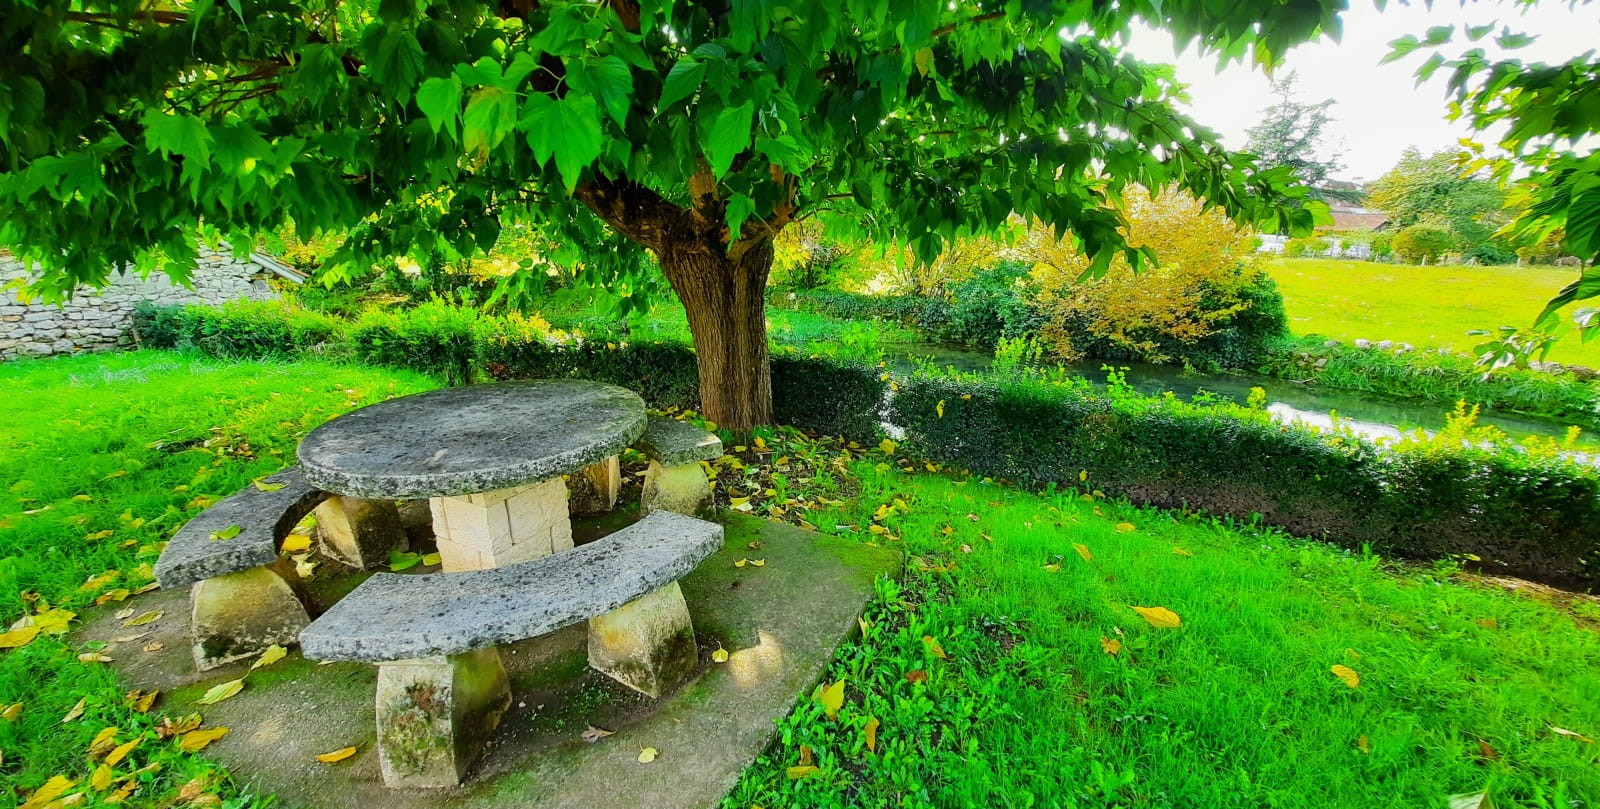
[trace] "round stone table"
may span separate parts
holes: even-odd
[[[449,572],[497,567],[555,553],[572,547],[565,474],[616,476],[616,455],[640,437],[646,426],[645,406],[638,395],[621,387],[575,380],[542,380],[449,388],[394,399],[347,413],[313,430],[298,446],[298,460],[303,476],[315,486],[337,494],[366,499],[429,499],[443,568]]]

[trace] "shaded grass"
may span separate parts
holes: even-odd
[[[130,354],[70,357],[0,364],[0,385],[7,393],[7,416],[0,425],[0,553],[0,619],[7,623],[49,605],[80,613],[103,593],[132,590],[149,583],[161,542],[203,507],[292,462],[294,447],[305,432],[342,411],[435,385],[422,376],[317,363],[223,363],[165,351]],[[163,806],[175,788],[199,777],[207,792],[235,793],[222,773],[198,755],[180,753],[173,742],[154,739],[157,714],[138,714],[126,706],[109,667],[78,661],[77,654],[99,650],[73,646],[69,636],[44,636],[20,650],[0,652],[0,704],[23,703],[18,722],[0,722],[0,784],[29,791],[56,774],[83,781],[92,769],[84,754],[93,736],[106,726],[119,726],[118,743],[143,735],[145,740],[116,772],[121,777],[149,765],[160,765],[136,776],[143,786],[126,805]],[[81,698],[85,702],[83,718],[65,724],[61,721]],[[111,655],[140,654],[136,644],[108,651]],[[122,604],[139,609],[136,594]]]
[[[1444,347],[1467,353],[1484,339],[1465,334],[1472,329],[1495,330],[1502,326],[1529,327],[1547,302],[1561,288],[1577,278],[1574,270],[1548,267],[1424,267],[1314,258],[1277,258],[1266,264],[1284,297],[1291,332],[1298,335],[1316,334],[1346,341],[1362,338],[1410,343],[1419,347]],[[1582,344],[1565,314],[1548,360],[1600,367],[1600,343]]]
[[[880,521],[914,559],[904,588],[886,584],[860,642],[842,651],[829,679],[846,679],[847,704],[833,722],[815,699],[805,699],[782,725],[781,742],[749,770],[725,806],[1184,806],[1443,807],[1446,796],[1489,788],[1500,806],[1559,807],[1600,800],[1597,746],[1554,733],[1552,725],[1592,735],[1600,730],[1600,636],[1559,607],[1455,582],[1447,570],[1392,569],[1376,556],[1346,553],[1272,532],[1081,499],[1077,492],[1037,495],[977,481],[918,474],[857,462],[863,492],[836,512],[811,516],[823,531],[865,534],[883,504],[894,512]],[[1165,606],[1182,616],[1180,629],[1154,629],[1131,608]],[[1333,664],[1354,667],[1363,681],[1352,690],[1331,673]],[[787,769],[803,764],[808,750],[819,769],[796,780]],[[868,718],[880,720],[875,753],[865,746]],[[1108,656],[1101,639],[1121,641],[1120,653]],[[1082,559],[1072,544],[1085,545],[1093,561]]]

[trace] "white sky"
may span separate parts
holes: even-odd
[[[1379,66],[1393,40],[1408,33],[1421,38],[1429,26],[1468,22],[1478,26],[1495,20],[1515,31],[1539,36],[1532,45],[1510,52],[1496,48],[1492,35],[1469,45],[1461,33],[1440,51],[1448,59],[1471,47],[1485,47],[1491,59],[1507,55],[1529,62],[1561,62],[1600,46],[1600,1],[1572,8],[1563,0],[1544,0],[1529,10],[1493,3],[1460,4],[1446,0],[1429,9],[1419,3],[1391,2],[1384,12],[1377,11],[1370,0],[1354,0],[1345,15],[1342,42],[1326,39],[1301,46],[1287,53],[1282,71],[1297,70],[1296,96],[1308,103],[1334,98],[1327,141],[1343,151],[1344,170],[1336,178],[1371,182],[1392,167],[1409,144],[1428,152],[1457,148],[1459,138],[1472,134],[1467,126],[1446,121],[1446,70],[1418,88],[1413,73],[1431,51],[1420,49],[1402,60]],[[1128,48],[1142,60],[1176,65],[1178,79],[1190,86],[1192,117],[1218,132],[1229,148],[1244,148],[1248,129],[1273,100],[1268,80],[1259,69],[1233,64],[1218,73],[1215,57],[1175,53],[1170,36],[1147,29],[1134,31]]]

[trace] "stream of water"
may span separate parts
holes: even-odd
[[[1312,388],[1283,379],[1245,374],[1188,374],[1178,367],[1120,362],[1114,365],[1127,368],[1126,381],[1139,392],[1154,395],[1171,392],[1187,400],[1202,390],[1243,404],[1252,387],[1261,387],[1268,393],[1267,411],[1280,421],[1318,427],[1331,427],[1336,413],[1340,423],[1366,436],[1395,438],[1419,428],[1431,431],[1444,427],[1449,407],[1438,403],[1397,399],[1359,392]],[[951,367],[961,371],[984,372],[993,365],[993,356],[980,350],[923,343],[882,345],[890,364],[904,371],[914,368],[918,360],[931,360],[938,368]],[[1530,436],[1565,438],[1567,425],[1556,420],[1488,410],[1479,416],[1478,424],[1495,426],[1517,440]],[[1068,366],[1068,370],[1098,385],[1105,385],[1107,375],[1099,363]],[[1582,434],[1575,447],[1589,454],[1600,453],[1600,435]]]

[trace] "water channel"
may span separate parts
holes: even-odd
[[[1139,392],[1155,396],[1169,391],[1187,400],[1202,391],[1243,403],[1253,387],[1262,387],[1268,394],[1267,410],[1279,421],[1317,427],[1330,427],[1334,420],[1366,436],[1396,438],[1402,434],[1419,428],[1431,431],[1444,427],[1449,406],[1439,403],[1399,399],[1361,392],[1309,387],[1285,379],[1245,374],[1189,374],[1179,367],[1120,362],[1114,365],[1127,368],[1127,382]],[[994,364],[992,354],[976,349],[924,343],[881,344],[890,365],[906,372],[915,368],[918,361],[930,359],[937,368],[953,367],[964,372],[985,372]],[[1479,425],[1496,427],[1518,441],[1531,435],[1564,439],[1568,426],[1558,420],[1488,410],[1479,416]],[[1094,362],[1067,368],[1097,385],[1105,385],[1104,363]],[[1600,453],[1600,436],[1584,432],[1575,447],[1591,454]]]

